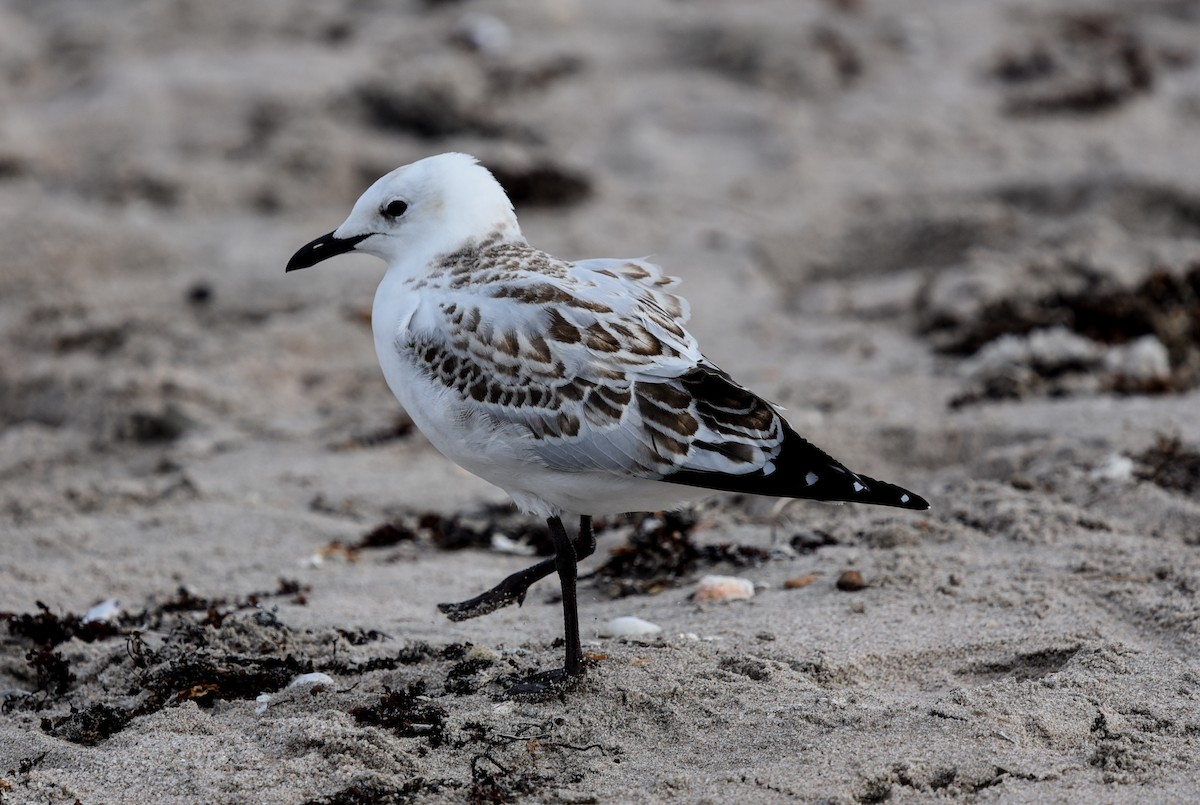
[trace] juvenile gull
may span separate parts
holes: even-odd
[[[547,519],[557,555],[510,576],[495,588],[467,602],[438,605],[452,620],[470,619],[523,599],[530,585],[557,570],[562,588],[566,644],[565,668],[539,675],[517,690],[535,690],[584,673],[576,605],[577,562],[595,551],[592,515],[671,508],[713,490],[926,509],[928,502],[913,492],[853,472],[796,434],[773,406],[746,389],[704,357],[685,327],[689,304],[673,290],[679,281],[644,260],[598,259],[568,262],[528,246],[502,186],[471,156],[453,153],[426,158],[383,176],[362,195],[341,227],[301,248],[286,265],[289,272],[353,250],[375,255],[389,265],[373,299],[372,326],[376,350],[387,384],[418,427],[443,455],[507,492],[522,511]],[[572,542],[561,521],[563,515],[579,516],[579,533]]]

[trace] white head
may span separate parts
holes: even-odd
[[[511,203],[499,183],[474,157],[459,153],[448,153],[426,158],[390,172],[375,182],[356,202],[348,218],[334,231],[305,245],[289,261],[286,271],[309,267],[330,257],[354,250],[378,256],[391,265],[408,256],[423,260],[461,249],[473,240],[481,240],[498,231],[505,241],[523,240]]]

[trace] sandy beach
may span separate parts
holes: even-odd
[[[0,804],[567,802],[571,803],[1188,802],[1200,796],[1200,1],[850,0],[711,3],[557,0],[218,3],[13,0],[0,5]],[[454,624],[435,605],[470,598],[549,551],[544,524],[513,512],[504,493],[450,464],[414,428],[385,385],[373,351],[369,312],[383,264],[354,254],[285,277],[289,255],[339,224],[369,183],[395,167],[445,150],[473,153],[506,185],[530,243],[566,259],[646,256],[680,278],[704,354],[785,411],[798,432],[856,470],[912,488],[932,501],[928,513],[719,494],[678,513],[604,517],[597,554],[580,565],[580,616],[590,673],[575,689],[545,697],[507,698],[513,680],[561,662],[562,610],[554,578],[535,586],[522,606]],[[752,582],[749,600],[697,601],[699,580],[715,573]],[[662,630],[638,637],[606,636],[616,617],[637,616]]]

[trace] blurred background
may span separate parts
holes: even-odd
[[[414,498],[448,507],[495,493],[466,476],[446,485],[442,461],[427,450],[405,455],[410,477],[397,492],[395,442],[418,443],[381,380],[369,340],[369,302],[383,267],[356,255],[286,279],[281,268],[297,246],[336,227],[364,187],[395,166],[447,149],[475,153],[509,189],[530,242],[565,258],[650,255],[685,280],[696,332],[711,358],[789,409],[793,422],[851,463],[920,483],[975,452],[1039,429],[1086,436],[1111,425],[1113,399],[1142,399],[1169,430],[1189,429],[1200,360],[1200,3],[1181,0],[1070,3],[835,0],[755,3],[546,0],[403,2],[10,0],[0,7],[0,471],[6,481],[2,507],[17,526],[92,511],[117,517],[167,498],[312,505],[314,482],[333,500],[368,499],[371,512]],[[1134,442],[1146,433],[1142,414],[1123,429]]]
[[[709,358],[785,409],[797,430],[857,470],[906,485],[934,502],[929,514],[721,497],[687,521],[647,521],[643,543],[681,546],[693,525],[726,573],[730,557],[757,557],[755,610],[693,605],[694,565],[643,588],[583,584],[584,631],[633,610],[675,632],[715,635],[726,643],[666,638],[651,649],[607,643],[613,655],[542,755],[517,737],[502,761],[526,795],[548,780],[626,796],[709,796],[711,780],[741,780],[745,802],[791,790],[822,801],[881,801],[896,792],[1025,794],[1032,803],[1094,787],[1093,799],[1171,780],[1179,800],[1194,796],[1200,565],[1200,0],[255,0],[0,0],[0,614],[9,622],[0,657],[0,693],[19,702],[0,724],[0,770],[20,768],[21,795],[114,802],[147,779],[190,801],[346,802],[377,773],[393,793],[423,775],[435,802],[444,778],[485,793],[496,736],[525,735],[492,699],[510,668],[550,667],[561,616],[549,588],[492,617],[451,625],[433,607],[483,590],[522,565],[531,526],[500,507],[506,497],[438,456],[398,408],[375,363],[368,316],[383,264],[355,254],[285,277],[294,250],[336,227],[368,184],[399,165],[449,149],[476,154],[509,190],[530,243],[565,258],[648,256],[682,279],[695,333]],[[269,676],[273,693],[310,659],[348,684],[333,701],[252,715],[264,677],[206,696],[201,713],[180,698],[213,675],[170,676],[198,657]],[[452,739],[444,745],[348,722],[366,704],[412,705],[426,681]],[[598,566],[632,529],[615,521],[592,562]],[[848,566],[867,580],[851,593],[833,583]],[[100,747],[87,712],[121,735]],[[112,598],[92,627],[78,614]]]
[[[1195,311],[1166,310],[1168,325],[1138,301],[1140,282],[1165,272],[1160,298],[1195,290],[1200,215],[1200,5],[1182,0],[1083,3],[879,1],[586,3],[578,0],[380,2],[10,1],[0,6],[0,327],[0,428],[33,423],[85,433],[92,441],[171,440],[198,426],[212,434],[346,428],[392,403],[378,381],[361,320],[381,268],[358,258],[284,281],[280,268],[295,247],[335,226],[368,183],[396,166],[439,151],[460,150],[478,155],[509,188],[531,242],[567,258],[654,254],[700,304],[695,326],[717,361],[741,364],[787,403],[813,410],[851,404],[821,381],[831,356],[874,354],[870,331],[885,322],[911,338],[879,371],[884,376],[938,356],[968,358],[1001,334],[1051,330],[1049,342],[1011,344],[1000,368],[968,364],[968,381],[920,399],[922,404],[1123,389],[1154,392],[1196,383]],[[792,340],[759,310],[830,322],[823,357],[793,366],[814,339]],[[1066,379],[1005,364],[1033,352]],[[1156,337],[1133,356],[1108,353],[1147,334]],[[1075,296],[1124,289],[1133,297],[1082,301]]]

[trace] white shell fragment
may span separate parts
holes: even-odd
[[[256,697],[256,706],[255,711],[256,715],[261,715],[266,712],[272,699],[272,695],[264,693]]]
[[[713,602],[724,602],[749,599],[753,597],[755,589],[752,582],[744,578],[728,576],[708,575],[701,579],[693,599],[698,603]]]
[[[97,604],[89,609],[81,619],[81,623],[103,622],[108,621],[115,617],[120,611],[120,601],[114,598],[111,598]]]
[[[514,540],[502,533],[497,532],[492,534],[490,538],[490,545],[493,550],[502,553],[524,556],[532,556],[536,554],[536,547],[527,543]]]
[[[610,620],[606,626],[602,627],[599,631],[601,637],[642,637],[660,634],[663,630],[660,626],[640,618],[632,616],[622,616]]]
[[[306,685],[324,685],[331,686],[335,684],[334,680],[328,675],[320,672],[300,674],[290,682],[287,687],[289,689],[300,687]]]
[[[493,56],[501,54],[510,49],[512,41],[512,34],[510,28],[502,19],[487,13],[467,13],[459,19],[453,31],[453,40],[474,51]]]
[[[1090,474],[1092,479],[1118,482],[1131,481],[1134,476],[1134,463],[1132,459],[1119,453],[1112,453],[1101,463],[1092,470]]]
[[[286,689],[290,690],[307,686],[325,686],[332,687],[335,683],[334,679],[325,673],[313,672],[299,675],[290,681]],[[265,693],[256,697],[256,703],[255,714],[260,715],[266,712],[274,698],[273,694]]]

